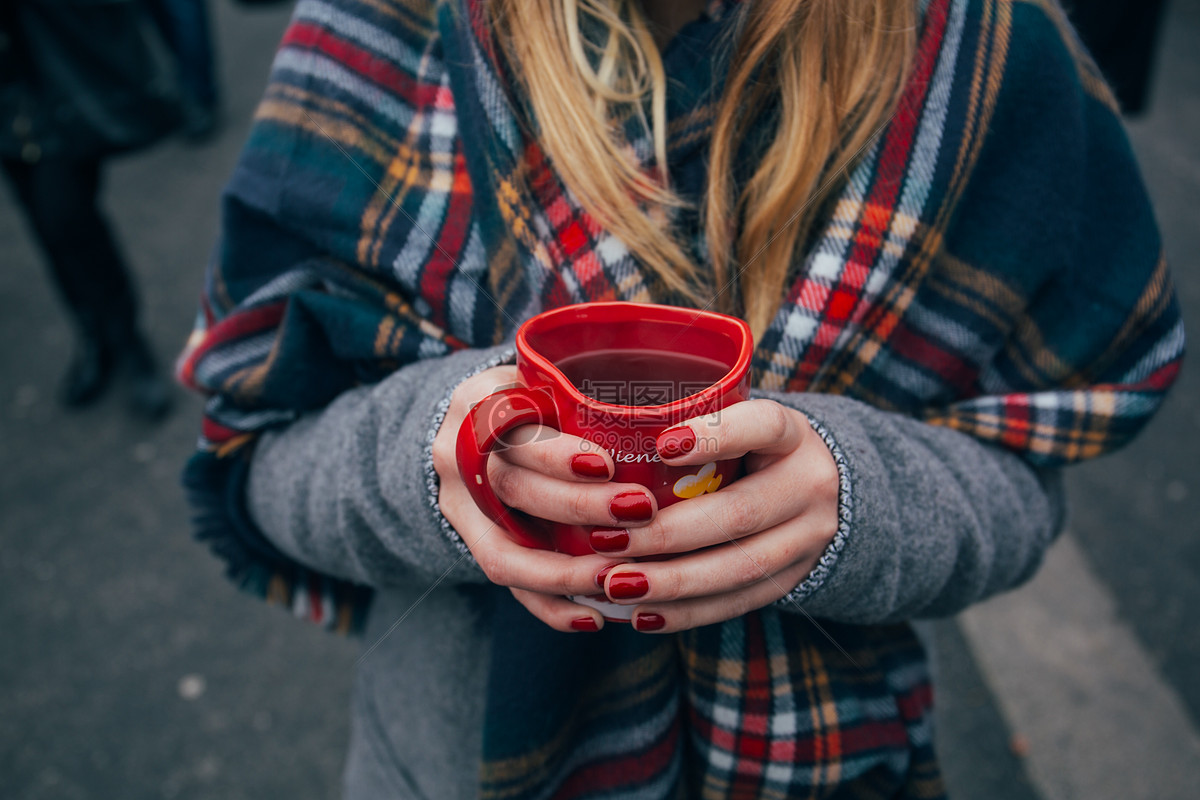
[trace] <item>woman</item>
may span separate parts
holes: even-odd
[[[1108,92],[1055,6],[982,0],[645,3],[561,0],[418,3],[302,2],[285,37],[248,145],[225,197],[225,225],[181,378],[210,393],[201,448],[186,472],[202,530],[242,586],[329,626],[364,629],[345,787],[347,797],[939,797],[944,793],[931,742],[931,695],[924,654],[906,621],[951,613],[1027,579],[1063,523],[1059,467],[1125,443],[1154,411],[1177,372],[1184,338],[1151,211]],[[509,340],[519,322],[547,307],[600,298],[710,306],[745,316],[756,333],[755,399],[725,411],[700,453],[681,429],[659,447],[665,459],[685,464],[745,454],[749,475],[717,493],[658,511],[638,486],[612,484],[610,458],[579,468],[580,441],[524,429],[491,475],[503,501],[536,516],[597,526],[592,557],[521,549],[495,530],[468,499],[451,457],[453,438],[469,404],[513,379]],[[563,597],[600,591],[635,607],[633,625],[615,625]]]
[[[178,123],[170,66],[158,58],[160,42],[146,26],[145,10],[131,0],[101,3],[23,0],[0,7],[0,167],[25,215],[76,330],[76,350],[62,383],[60,399],[67,408],[81,408],[96,402],[118,377],[125,385],[130,413],[147,420],[159,420],[170,410],[170,391],[140,326],[138,291],[117,239],[100,206],[104,164],[111,157],[150,146],[173,132]]]

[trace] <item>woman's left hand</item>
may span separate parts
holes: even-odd
[[[719,413],[687,421],[658,437],[659,452],[670,465],[700,465],[719,460],[744,457],[746,475],[718,491],[678,502],[660,511],[651,524],[628,530],[628,536],[593,536],[593,546],[602,553],[623,558],[679,554],[663,560],[619,564],[605,577],[604,587],[611,601],[636,605],[633,622],[639,631],[672,632],[727,620],[765,606],[783,597],[810,573],[836,534],[838,524],[839,474],[830,451],[802,413],[770,400],[751,400],[732,405]],[[669,442],[691,439],[691,449],[674,457]]]

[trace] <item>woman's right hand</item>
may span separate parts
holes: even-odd
[[[452,395],[450,406],[433,443],[433,463],[440,480],[438,500],[441,512],[465,542],[488,579],[509,589],[534,616],[559,631],[598,630],[605,623],[599,611],[570,601],[567,596],[601,594],[597,577],[604,569],[623,560],[599,555],[573,556],[525,547],[515,542],[500,525],[488,518],[475,504],[459,474],[455,453],[458,430],[472,406],[495,391],[520,385],[516,367],[504,366],[483,371],[460,384]],[[590,442],[543,426],[529,425],[515,429],[489,459],[488,479],[500,500],[507,506],[546,520],[588,526],[625,529],[649,524],[658,510],[651,494],[638,484],[612,484],[613,464],[610,454]]]

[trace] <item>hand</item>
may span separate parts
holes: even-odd
[[[599,611],[569,601],[566,596],[599,594],[598,573],[624,559],[605,555],[573,556],[521,546],[479,510],[458,473],[455,448],[458,431],[470,408],[490,393],[520,384],[515,367],[496,367],[464,381],[452,394],[450,406],[433,443],[433,462],[440,479],[438,502],[442,513],[462,538],[490,581],[510,588],[515,598],[543,622],[560,631],[596,631],[605,624]],[[489,460],[488,479],[500,500],[506,505],[543,519],[587,526],[633,528],[650,523],[657,510],[653,497],[641,485],[612,483],[613,463],[609,453],[584,440],[546,427],[530,425],[515,429]],[[646,500],[633,519],[622,509],[641,497]]]
[[[746,476],[715,492],[679,502],[661,511],[651,523],[629,531],[628,547],[605,550],[606,554],[630,558],[675,553],[683,554],[666,559],[626,564],[613,569],[605,579],[606,595],[616,603],[637,603],[633,620],[637,630],[671,632],[723,621],[765,606],[788,594],[813,568],[836,534],[838,522],[839,474],[831,453],[803,414],[770,400],[752,400],[732,405],[719,413],[691,420],[659,437],[659,452],[670,465],[701,465],[718,460],[745,456]],[[669,458],[665,443],[684,427],[696,437],[689,453]]]

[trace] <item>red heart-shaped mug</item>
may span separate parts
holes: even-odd
[[[504,446],[503,436],[521,425],[537,424],[570,434],[609,451],[615,464],[613,481],[640,484],[653,494],[660,509],[729,484],[740,475],[741,459],[721,460],[698,466],[670,466],[663,463],[654,444],[661,433],[686,420],[711,414],[749,397],[749,368],[754,345],[750,329],[742,320],[722,314],[679,307],[622,302],[598,302],[564,306],[537,315],[520,326],[516,339],[518,374],[524,386],[492,393],[473,407],[459,430],[456,456],[461,477],[479,508],[522,545],[577,555],[594,554],[588,538],[592,528],[536,518],[503,505],[488,482],[487,463],[491,453]],[[611,604],[601,596],[571,598],[600,609],[608,619],[628,620],[632,607]],[[704,447],[704,437],[699,435],[693,449]]]

